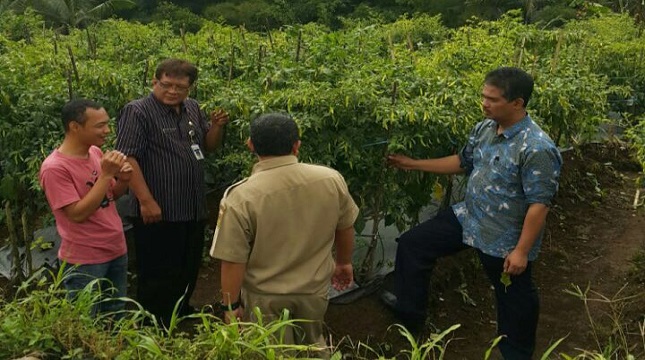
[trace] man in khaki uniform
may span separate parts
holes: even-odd
[[[354,279],[351,259],[354,243],[353,225],[359,210],[350,195],[343,177],[335,170],[322,166],[298,163],[297,156],[300,144],[297,125],[289,116],[282,114],[266,114],[251,122],[248,146],[259,158],[250,177],[230,187],[221,202],[218,223],[210,255],[221,260],[222,310],[226,311],[225,321],[230,322],[234,317],[248,321],[257,321],[252,309],[257,306],[263,314],[263,322],[278,319],[283,309],[288,309],[290,318],[312,320],[297,323],[298,328],[288,327],[283,342],[295,344],[314,344],[325,348],[322,323],[327,307],[330,282],[338,291],[347,288]],[[331,251],[335,245],[335,260]]]

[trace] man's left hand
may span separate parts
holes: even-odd
[[[210,113],[210,117],[211,125],[214,126],[224,127],[229,121],[229,116],[224,110],[220,109],[213,111]]]
[[[517,250],[513,250],[510,254],[506,256],[504,263],[504,271],[510,275],[519,275],[524,272],[527,266],[528,262],[528,255],[521,252]]]
[[[337,264],[332,278],[332,284],[333,288],[339,291],[345,290],[350,286],[353,281],[353,268],[351,264],[347,264],[343,265]]]
[[[122,182],[128,182],[130,181],[133,169],[130,163],[126,161],[121,168],[118,174],[117,175],[118,180]]]

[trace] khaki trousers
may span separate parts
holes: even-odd
[[[284,329],[284,333],[278,332],[275,336],[281,336],[282,344],[312,345],[326,350],[315,354],[323,358],[329,358],[329,352],[323,331],[323,323],[328,304],[327,295],[307,294],[291,294],[287,295],[277,294],[262,294],[243,289],[242,293],[245,309],[244,321],[259,322],[254,309],[259,307],[262,317],[261,321],[264,325],[281,318],[284,309],[288,310],[288,320],[298,319],[307,321],[296,321],[292,326],[288,326]]]

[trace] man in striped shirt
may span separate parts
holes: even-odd
[[[197,79],[198,71],[194,65],[184,60],[168,59],[158,65],[152,84],[152,92],[149,96],[131,102],[124,107],[117,121],[117,149],[127,155],[133,167],[130,189],[134,195],[130,205],[130,214],[133,218],[138,277],[137,300],[149,311],[160,318],[164,324],[168,324],[176,302],[184,295],[179,314],[187,314],[192,311],[189,301],[195,286],[203,251],[206,213],[203,151],[212,151],[221,145],[225,125],[228,121],[228,115],[221,111],[211,113],[208,120],[195,100],[188,97],[191,88]]]

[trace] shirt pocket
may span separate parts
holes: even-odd
[[[510,191],[511,192],[521,190],[521,179],[520,166],[512,158],[504,158],[500,156],[496,156],[491,163],[491,171],[494,184],[490,184],[499,186],[502,192]]]

